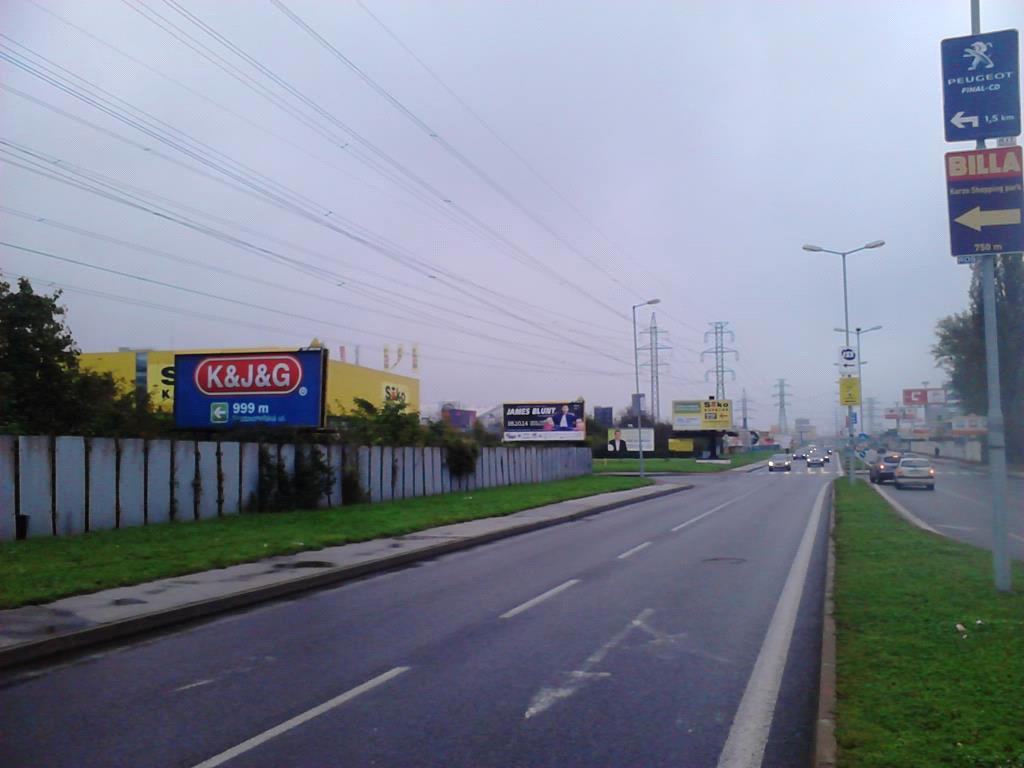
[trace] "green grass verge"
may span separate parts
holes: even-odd
[[[845,479],[834,482],[837,498],[835,603],[836,607],[839,765],[849,768],[969,766],[973,768],[1024,768],[1024,573],[1024,567],[1015,563],[1013,576],[1017,587],[1010,595],[994,591],[991,553],[921,532],[900,519],[863,480],[850,488]],[[966,629],[966,639],[955,628],[960,622]]]
[[[198,522],[164,524],[93,533],[76,536],[0,543],[0,609],[47,602],[63,597],[253,561],[261,558],[348,543],[401,535],[441,525],[503,515],[560,501],[649,485],[652,481],[640,478],[588,476],[555,482],[513,486],[376,504],[360,504],[335,509],[246,515]]]
[[[717,464],[699,463],[693,458],[645,458],[644,465],[645,471],[655,472],[694,473],[719,472],[761,461],[767,461],[771,454],[767,452],[755,452],[733,455],[729,464]],[[627,472],[639,472],[639,459],[603,459],[593,459],[594,473]]]

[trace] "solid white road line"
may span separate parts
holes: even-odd
[[[716,512],[761,490],[760,487],[754,490],[723,503],[687,521],[672,528],[670,532],[676,532],[683,529]]]
[[[617,556],[617,559],[623,559],[627,558],[636,553],[650,546],[652,542],[647,541]]]
[[[826,483],[818,494],[754,667],[717,764],[719,768],[755,768],[761,765],[778,698],[782,678],[812,554],[826,495],[829,487]]]
[[[524,714],[524,719],[528,719],[544,711],[557,702],[570,697],[591,680],[609,677],[609,673],[591,671],[636,628],[645,626],[646,620],[654,613],[653,609],[644,609],[619,632],[586,659],[581,668],[568,673],[563,684],[555,687],[545,686],[532,699],[530,705]]]
[[[871,486],[880,495],[903,517],[912,524],[923,530],[941,535],[941,533],[930,525],[912,513],[894,498],[890,492],[883,488],[881,484],[876,484]]]
[[[1018,540],[1024,543],[1024,536],[1021,536],[1013,533],[1009,533],[1008,535],[1013,538]]]
[[[173,692],[178,692],[187,690],[205,685],[213,682],[213,679],[202,679],[202,680],[173,689]]]
[[[975,530],[975,527],[945,524],[941,524],[937,523],[935,527],[954,530],[971,531]]]
[[[300,725],[385,683],[407,671],[411,667],[397,667],[356,687],[270,729],[193,767],[196,768],[214,768]]]
[[[527,601],[501,615],[500,618],[505,619],[513,617],[560,593],[578,583],[579,579],[572,579]]]

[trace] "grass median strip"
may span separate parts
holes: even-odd
[[[650,485],[649,479],[588,476],[567,480],[433,496],[376,504],[359,504],[335,509],[244,515],[198,522],[174,523],[71,536],[0,543],[0,609],[49,602],[59,598],[258,560],[267,557],[343,544],[402,535],[441,525],[497,516],[567,500]]]
[[[850,488],[844,480],[835,482],[837,499],[835,603],[836,607],[839,764],[846,768],[917,766],[969,766],[973,768],[1024,768],[1024,588],[1024,566],[1014,564],[1015,591],[1006,595],[994,591],[991,553],[916,530],[896,515],[862,480]]]
[[[731,456],[729,463],[701,463],[691,458],[645,458],[644,467],[646,472],[699,473],[720,472],[755,463],[768,460],[772,454],[765,452],[753,452]],[[606,459],[595,459],[593,463],[595,473],[633,472],[639,471],[639,459],[629,458],[610,458]]]

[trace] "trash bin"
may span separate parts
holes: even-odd
[[[16,540],[23,540],[27,538],[28,534],[29,520],[30,516],[23,514],[16,514]]]

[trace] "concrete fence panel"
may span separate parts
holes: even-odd
[[[383,454],[381,446],[369,446],[369,478],[368,476],[370,500],[374,503],[379,503],[382,499],[382,464]]]
[[[405,470],[404,461],[405,456],[403,447],[392,447],[392,500],[399,500],[404,499],[404,474]]]
[[[48,437],[30,436],[18,436],[19,471],[18,483],[21,515],[29,515],[27,534],[31,537],[53,535],[50,466],[50,442]]]
[[[194,484],[196,480],[196,448],[194,443],[190,441],[175,441],[173,449],[174,464],[173,475],[173,520],[181,522],[190,522],[196,519],[195,505],[196,501],[195,488]]]
[[[240,501],[242,511],[253,512],[257,509],[259,486],[259,443],[242,443],[240,447]]]
[[[453,489],[453,479],[448,468],[447,459],[447,449],[440,448],[440,463],[441,493],[451,493]]]
[[[88,530],[95,531],[115,529],[117,521],[117,479],[116,475],[117,453],[116,439],[110,438],[91,438],[89,441],[88,462],[89,483],[88,502],[89,515],[88,520]]]
[[[15,438],[11,436],[0,436],[0,541],[16,539],[16,531],[15,484],[16,480],[15,465]]]
[[[425,495],[435,495],[441,493],[440,462],[439,447],[429,447],[424,449],[424,491]]]
[[[171,460],[172,442],[164,440],[149,441],[147,453],[147,471],[146,486],[147,490],[146,517],[147,524],[160,524],[168,522],[171,518]]]
[[[394,452],[391,446],[381,446],[381,497],[382,501],[390,501],[394,499],[395,457]]]
[[[145,494],[146,448],[144,439],[119,439],[117,446],[119,455],[118,462],[118,527],[123,528],[145,525]]]
[[[55,484],[54,493],[55,497],[56,529],[57,535],[71,535],[85,532],[86,471],[85,442],[83,437],[57,437],[54,444]]]
[[[198,459],[198,477],[199,481],[198,494],[198,519],[212,519],[218,517],[218,500],[220,492],[217,462],[217,443],[210,441],[201,441],[197,443]]]
[[[413,481],[412,492],[415,497],[420,497],[425,495],[424,489],[425,487],[425,469],[424,454],[426,449],[420,447],[412,448],[413,456],[412,462],[413,472]]]
[[[241,447],[239,443],[231,442],[218,443],[219,453],[219,472],[221,479],[220,515],[238,515],[241,509],[240,488],[240,461]]]
[[[332,480],[327,498],[328,506],[337,507],[342,505],[342,482],[344,471],[344,446],[336,444],[331,444],[326,446],[321,446],[321,451],[326,451],[325,459],[332,472]]]

